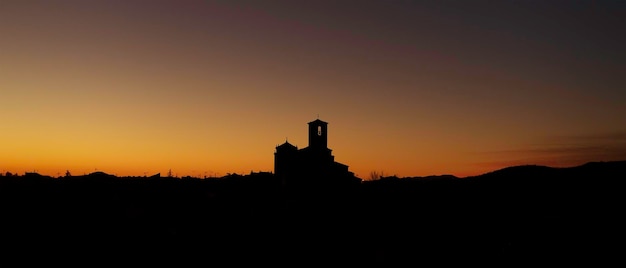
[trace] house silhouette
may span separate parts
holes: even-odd
[[[284,186],[308,186],[324,184],[349,184],[362,181],[349,170],[347,165],[335,161],[332,154],[332,150],[328,148],[328,123],[318,119],[308,123],[308,129],[309,143],[308,147],[300,149],[286,141],[282,144],[276,147],[274,169],[275,176],[279,178]]]

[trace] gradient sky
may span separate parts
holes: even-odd
[[[140,176],[171,171],[178,176],[220,176],[230,173],[246,174],[252,171],[273,171],[274,148],[287,140],[301,148],[308,146],[307,123],[318,118],[329,123],[329,144],[337,161],[346,164],[360,177],[366,179],[371,171],[382,171],[385,175],[414,176],[449,174],[460,176],[476,175],[511,165],[534,164],[569,167],[591,161],[626,160],[626,1],[252,1],[97,1],[56,1],[1,0],[0,11],[0,171],[18,173],[34,171],[52,176],[63,175],[67,169],[75,175],[101,171],[122,176]]]

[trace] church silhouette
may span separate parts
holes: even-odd
[[[348,184],[361,182],[361,179],[356,177],[349,169],[347,165],[335,161],[332,154],[332,150],[328,148],[328,123],[318,119],[308,123],[308,130],[309,142],[308,147],[300,149],[286,141],[282,144],[276,147],[274,169],[275,176],[279,178],[284,186],[307,186],[325,184]]]

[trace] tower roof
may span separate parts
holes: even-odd
[[[328,123],[319,119],[317,119],[315,120],[308,123],[309,124],[328,124]]]

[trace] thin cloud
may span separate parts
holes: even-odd
[[[499,159],[494,161],[476,162],[476,166],[495,168],[518,165],[535,164],[553,166],[570,166],[582,164],[587,162],[604,161],[611,161],[626,160],[626,132],[612,132],[610,133],[605,133],[582,135],[560,136],[547,137],[526,148],[520,149],[489,151],[478,152],[477,153]]]
[[[542,143],[561,143],[565,142],[574,143],[588,143],[592,142],[613,143],[626,143],[626,132],[619,131],[621,132],[598,133],[596,134],[579,135],[559,136],[555,136],[547,137]]]

